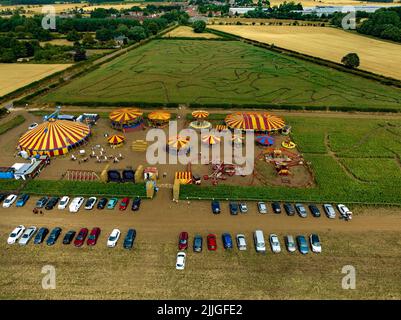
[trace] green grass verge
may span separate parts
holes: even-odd
[[[0,135],[3,134],[9,130],[14,128],[25,122],[25,117],[21,115],[19,115],[1,125],[0,126]]]

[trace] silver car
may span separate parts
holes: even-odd
[[[307,216],[307,212],[304,206],[303,205],[303,204],[298,203],[296,204],[295,205],[296,211],[297,211],[299,216],[303,218],[306,218]]]
[[[37,229],[35,226],[30,226],[32,227],[29,227],[25,230],[18,243],[21,245],[27,245],[29,241],[33,236],[35,233]]]
[[[296,244],[292,235],[286,235],[285,238],[285,244],[288,251],[288,252],[292,253],[296,251]]]
[[[336,217],[336,213],[334,207],[330,204],[324,204],[323,207],[326,214],[328,218],[333,219]]]
[[[238,248],[238,250],[243,251],[247,250],[247,247],[245,237],[243,234],[237,234],[236,236],[236,240]]]
[[[258,202],[257,204],[259,212],[259,213],[264,214],[268,213],[267,212],[267,207],[265,203],[263,202]]]

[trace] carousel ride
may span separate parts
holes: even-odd
[[[190,128],[198,130],[206,129],[210,129],[212,126],[212,124],[208,121],[206,121],[206,119],[209,115],[209,112],[201,110],[197,110],[197,111],[192,112],[192,116],[195,120],[196,121],[192,121],[189,125]]]
[[[166,147],[168,152],[171,152],[175,154],[182,153],[188,153],[190,150],[190,142],[189,138],[184,137],[180,136],[176,136],[169,138],[169,139]]]
[[[157,128],[162,128],[168,125],[169,121],[171,118],[171,113],[167,111],[162,111],[164,110],[160,111],[155,111],[148,114],[148,122],[150,126]]]
[[[291,167],[304,165],[304,160],[302,155],[292,152],[285,148],[266,148],[258,155],[257,159],[263,160],[267,163],[274,165],[276,171],[279,176],[286,176],[291,175]]]
[[[136,108],[123,108],[116,110],[112,111],[109,115],[109,119],[111,120],[111,125],[114,129],[119,130],[125,132],[137,130],[143,128],[143,112]]]

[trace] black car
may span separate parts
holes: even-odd
[[[68,231],[65,235],[63,239],[63,244],[70,244],[74,238],[76,233],[74,230],[69,230],[71,231]]]
[[[129,229],[127,234],[124,240],[123,247],[126,249],[132,249],[136,236],[136,230],[134,229]]]
[[[214,199],[211,203],[212,212],[215,214],[219,214],[221,211],[220,205],[219,201],[215,200]]]
[[[310,204],[309,207],[309,209],[314,217],[320,217],[321,215],[320,210],[318,208],[315,204]]]
[[[281,213],[281,208],[280,203],[276,202],[273,202],[272,205],[273,212],[277,214]]]
[[[61,199],[58,197],[52,197],[47,203],[45,207],[46,210],[52,210],[58,202]]]
[[[135,178],[135,172],[132,170],[123,170],[122,175],[122,182],[134,182]]]
[[[196,252],[201,252],[202,250],[202,246],[203,240],[201,235],[195,235],[193,245],[193,251]]]
[[[97,209],[104,209],[107,204],[108,200],[107,198],[101,198],[98,203],[97,205]]]
[[[283,205],[286,212],[288,216],[292,216],[295,215],[295,210],[292,204],[288,203],[284,203],[284,205]]]
[[[133,201],[131,209],[134,211],[138,211],[140,207],[141,202],[141,198],[140,197],[136,197]]]
[[[119,171],[115,170],[109,170],[107,173],[108,178],[108,182],[121,182],[122,178],[121,180],[121,175]]]
[[[50,235],[47,240],[46,242],[48,246],[54,245],[56,242],[61,233],[62,229],[58,227],[56,227],[51,231]]]
[[[8,196],[6,194],[0,194],[0,202],[1,202]]]
[[[40,244],[42,243],[49,232],[49,229],[45,228],[46,227],[41,227],[36,235],[34,239],[34,244]]]
[[[230,213],[232,215],[237,215],[239,210],[238,204],[235,202],[231,202],[229,203]]]

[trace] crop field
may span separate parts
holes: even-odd
[[[15,90],[29,84],[30,83],[39,80],[56,72],[61,71],[72,65],[68,64],[22,64],[13,63],[9,64],[0,64],[0,97]]]
[[[177,40],[156,40],[129,52],[102,66],[94,71],[76,79],[40,98],[37,102],[82,103],[96,104],[109,103],[136,103],[140,102],[157,103],[197,103],[212,104],[225,103],[265,105],[293,105],[319,107],[338,106],[365,108],[378,107],[401,108],[401,89],[391,87],[347,73],[308,62],[236,41]]]
[[[360,68],[368,71],[398,79],[401,79],[401,68],[398,67],[401,63],[401,56],[399,53],[401,49],[401,45],[362,36],[355,33],[347,32],[339,29],[327,27],[268,26],[212,25],[210,28],[233,34],[253,40],[276,45],[276,46],[332,61],[340,63],[343,56],[351,52],[355,52],[359,55],[361,62]]]
[[[213,39],[218,38],[220,37],[216,35],[211,33],[206,32],[200,33],[196,33],[194,32],[192,27],[184,26],[180,26],[165,34],[163,37],[167,38],[174,37],[185,37],[198,38]]]
[[[285,118],[293,128],[292,138],[298,145],[299,150],[303,153],[306,160],[311,162],[317,184],[317,187],[301,189],[265,186],[266,187],[240,187],[222,186],[197,188],[193,186],[182,186],[180,196],[184,199],[188,197],[202,197],[239,198],[281,200],[328,202],[356,202],[376,204],[401,204],[401,195],[398,187],[401,180],[401,137],[399,133],[401,128],[401,120],[350,119],[341,118],[289,116]]]

